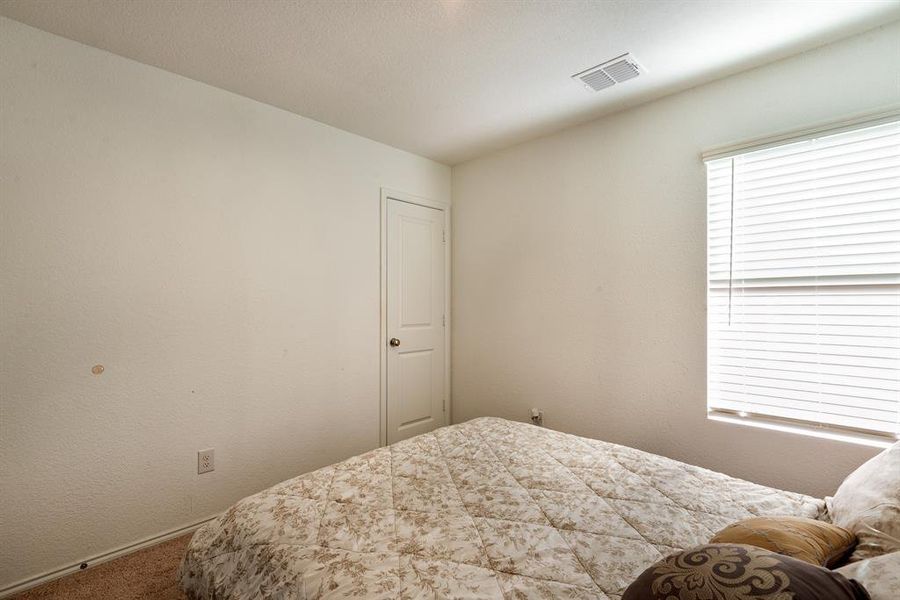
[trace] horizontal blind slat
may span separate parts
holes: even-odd
[[[897,156],[882,157],[873,162],[839,165],[807,172],[801,179],[790,174],[784,174],[763,179],[750,179],[744,176],[736,177],[734,187],[739,197],[748,199],[780,196],[805,192],[856,189],[872,186],[878,188],[883,186],[890,187],[892,181],[897,181],[896,171],[899,161]]]
[[[879,337],[855,335],[830,335],[817,332],[806,333],[774,332],[760,332],[739,331],[734,333],[728,332],[711,332],[710,337],[711,342],[722,344],[734,342],[757,342],[777,344],[809,344],[827,346],[840,346],[849,348],[870,349],[880,352],[891,352],[900,350],[900,337],[894,336]]]
[[[764,404],[778,401],[774,404],[798,410],[804,410],[836,415],[858,416],[873,420],[893,422],[895,415],[892,403],[885,403],[884,408],[847,407],[843,401],[833,402],[826,402],[820,398],[814,399],[807,397],[793,398],[788,391],[784,393],[779,388],[769,388],[732,383],[722,386],[721,391],[731,396],[743,396],[754,399]]]
[[[808,194],[809,197],[795,198],[788,198],[776,196],[771,199],[753,202],[742,199],[740,210],[740,214],[748,216],[781,212],[788,210],[815,209],[821,207],[846,206],[858,206],[870,203],[894,199],[898,198],[898,190],[894,187],[887,187],[881,189],[845,194],[826,195],[821,193],[817,194]],[[731,213],[730,188],[727,194],[723,194],[721,201],[710,201],[710,207],[708,213],[708,221],[714,223],[727,220]]]
[[[767,373],[756,371],[740,372],[736,368],[723,368],[714,372],[722,376],[713,382],[711,386],[721,385],[726,381],[736,381],[747,382],[801,392],[812,397],[822,394],[845,398],[848,405],[860,405],[873,401],[882,401],[896,406],[896,395],[893,391],[859,385],[850,385],[834,382],[821,383],[816,380],[804,380],[791,377],[789,373],[781,373],[777,372]],[[710,402],[714,402],[714,398],[710,398]]]
[[[745,163],[741,165],[741,171],[742,177],[752,180],[763,180],[774,177],[789,175],[806,174],[832,168],[850,168],[854,165],[871,163],[880,159],[900,156],[900,148],[898,142],[900,135],[896,134],[884,137],[867,144],[861,144],[854,147],[842,147],[831,153],[807,153],[801,160],[777,161],[776,165],[768,165],[760,163]]]
[[[771,242],[749,242],[736,240],[734,244],[718,242],[709,245],[710,257],[729,256],[732,251],[741,256],[758,256],[764,253],[772,253],[777,256],[793,252],[808,251],[830,254],[839,253],[841,248],[848,248],[856,250],[875,244],[881,249],[894,247],[900,245],[900,240],[896,240],[896,234],[892,231],[869,232],[864,235],[835,235],[810,237],[806,240],[775,241]]]
[[[744,232],[740,239],[735,240],[736,246],[743,243],[824,238],[831,236],[863,235],[872,232],[890,231],[892,227],[900,227],[900,218],[860,220],[854,223],[841,223],[827,226],[817,225],[802,227],[776,229],[754,233]],[[730,228],[718,227],[713,227],[710,233],[712,237],[730,237]]]
[[[776,207],[766,207],[766,210],[752,211],[742,211],[737,215],[740,220],[738,224],[741,228],[764,224],[790,222],[813,219],[819,220],[828,217],[843,217],[849,215],[879,214],[884,211],[897,210],[900,206],[900,188],[895,192],[884,197],[857,202],[851,205],[838,199],[831,199],[826,203],[813,204],[808,202],[782,203]],[[714,226],[719,224],[720,219],[714,219],[710,221]],[[809,206],[797,206],[805,203]],[[725,221],[729,217],[725,217],[720,220]]]
[[[817,197],[824,199],[833,197],[850,196],[862,193],[874,193],[891,190],[896,190],[898,183],[898,176],[888,176],[884,177],[868,178],[859,181],[819,186],[805,186],[797,185],[791,188],[787,187],[770,188],[752,191],[743,191],[739,188],[735,189],[736,197],[745,201],[764,201],[768,202],[779,201],[797,201],[810,199]]]
[[[852,147],[853,144],[864,143],[878,143],[879,139],[895,136],[900,132],[900,124],[894,122],[869,128],[823,137],[817,139],[785,144],[775,147],[749,152],[740,156],[742,162],[746,165],[760,164],[769,161],[789,161],[793,157],[818,151],[827,151],[834,148],[837,153],[842,148]],[[730,160],[726,158],[717,160]]]
[[[814,422],[838,425],[862,429],[894,433],[898,430],[895,422],[890,421],[867,419],[856,417],[842,416],[838,417],[817,411],[799,410],[778,405],[754,401],[753,397],[735,397],[726,395],[723,399],[723,404],[712,408],[734,408],[738,410],[773,416],[799,420],[810,420]]]
[[[756,380],[748,378],[726,378],[717,382],[716,389],[742,389],[749,393],[757,392],[768,395],[779,394],[788,399],[813,403],[820,403],[842,407],[849,411],[860,409],[884,412],[893,412],[896,404],[891,400],[886,400],[864,396],[822,392],[821,390],[813,390],[817,394],[811,395],[809,389],[781,385],[777,382],[765,380]]]

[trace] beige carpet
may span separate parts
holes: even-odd
[[[16,596],[11,600],[46,600],[50,599],[83,600],[185,600],[185,596],[181,591],[176,578],[179,564],[192,534],[189,534],[96,566],[31,589]]]

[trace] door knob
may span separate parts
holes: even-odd
[[[400,346],[400,340],[397,338],[391,338],[388,344],[392,347],[396,347]]]

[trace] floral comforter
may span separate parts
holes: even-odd
[[[618,600],[629,583],[650,564],[676,550],[707,542],[717,530],[737,520],[762,514],[819,517],[825,503],[804,495],[773,489],[634,449],[497,418],[481,418],[406,440],[297,477],[241,501],[195,533],[181,566],[181,583],[189,596],[197,599],[304,598],[367,598],[378,599],[453,598],[527,599],[552,598]]]

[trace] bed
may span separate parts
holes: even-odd
[[[552,598],[618,600],[626,587],[648,566],[671,552],[707,542],[716,531],[737,520],[758,515],[791,515],[817,518],[825,512],[823,500],[770,488],[634,449],[497,418],[480,418],[383,447],[284,482],[241,501],[195,533],[181,566],[180,579],[189,597],[201,599],[296,598],[456,598],[525,599]]]

